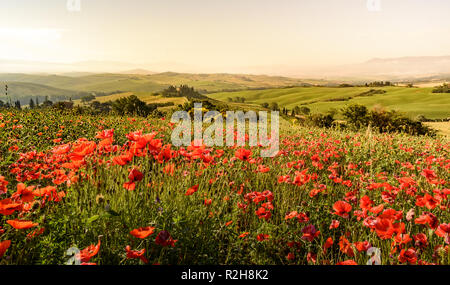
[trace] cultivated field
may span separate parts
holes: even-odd
[[[324,113],[332,109],[338,109],[350,104],[362,104],[371,107],[377,106],[392,110],[398,110],[413,118],[419,115],[423,115],[428,118],[433,119],[441,119],[450,117],[450,98],[449,94],[440,94],[431,92],[433,88],[382,87],[350,87],[346,88],[330,87],[296,87],[292,88],[284,88],[261,90],[252,90],[232,92],[225,92],[209,94],[210,97],[219,100],[226,101],[230,98],[242,97],[246,99],[245,103],[255,103],[259,104],[276,102],[281,107],[285,107],[291,109],[297,106],[305,106],[311,109],[311,112],[319,112]],[[371,89],[387,91],[384,94],[360,95],[371,90]]]

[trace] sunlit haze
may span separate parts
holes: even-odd
[[[266,72],[271,68],[288,74],[294,68],[300,70],[327,66],[362,63],[373,58],[389,58],[411,56],[450,56],[450,0],[380,0],[380,11],[369,9],[366,0],[280,0],[158,0],[81,0],[80,10],[69,8],[66,0],[2,0],[0,4],[0,59],[66,63],[85,61],[122,62],[124,69],[133,66],[151,69],[200,72]]]

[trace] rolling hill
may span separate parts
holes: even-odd
[[[183,97],[164,97],[160,95],[153,95],[152,93],[140,92],[125,92],[121,93],[118,93],[105,96],[97,97],[95,100],[101,103],[107,102],[110,101],[114,101],[121,98],[126,97],[133,95],[135,95],[141,100],[147,103],[163,103],[172,102],[176,105],[181,104],[183,104],[188,101],[187,98]],[[81,100],[74,100],[75,105],[82,104]]]
[[[19,99],[22,104],[28,104],[30,98],[34,98],[38,97],[41,102],[45,96],[49,96],[50,100],[54,101],[69,100],[69,98],[78,99],[87,94],[92,92],[97,93],[97,97],[104,95],[99,93],[115,94],[126,92],[133,92],[142,94],[162,91],[170,85],[178,85],[185,84],[193,87],[197,90],[202,93],[251,89],[271,88],[285,86],[303,86],[308,84],[299,79],[275,76],[255,75],[223,74],[195,74],[168,72],[154,74],[121,74],[105,73],[99,74],[79,73],[62,75],[48,74],[32,74],[12,73],[0,74],[0,81],[9,85],[10,89],[9,95],[15,100]],[[0,96],[5,92],[0,92]]]
[[[292,109],[296,106],[305,106],[311,109],[312,112],[325,112],[331,109],[339,109],[347,105],[355,103],[362,104],[371,107],[377,106],[406,113],[409,117],[414,117],[418,115],[423,115],[431,119],[441,119],[450,117],[450,98],[449,94],[443,94],[431,93],[433,88],[382,87],[350,87],[346,88],[332,87],[296,87],[292,88],[282,88],[262,90],[250,90],[234,92],[224,92],[209,94],[208,97],[227,102],[229,98],[244,97],[246,103],[253,103],[259,104],[276,102],[281,107]],[[377,94],[365,93],[372,89],[387,91],[382,94]]]
[[[73,99],[78,99],[91,92],[116,94],[103,99],[107,100],[125,92],[132,92],[145,101],[152,102],[157,98],[151,93],[156,93],[171,85],[187,84],[212,98],[229,103],[228,98],[242,97],[246,99],[245,105],[259,106],[263,103],[277,102],[281,107],[291,109],[297,106],[306,106],[314,112],[325,112],[331,109],[338,109],[348,104],[357,103],[363,104],[369,107],[379,106],[404,112],[412,117],[423,115],[431,119],[450,118],[450,96],[446,94],[431,94],[432,87],[422,88],[390,87],[352,87],[344,88],[311,86],[311,84],[326,84],[330,82],[318,80],[310,81],[286,77],[259,75],[225,74],[195,74],[168,72],[153,74],[114,74],[110,73],[94,74],[78,74],[78,76],[39,74],[0,74],[0,82],[6,82],[9,86],[9,93],[13,98],[19,98],[22,104],[28,104],[30,98],[38,96],[40,101],[47,95],[53,101]],[[364,94],[372,89],[387,91],[382,94]],[[0,100],[5,101],[4,92],[0,87]],[[103,100],[98,96],[104,94],[97,94],[97,100]]]
[[[112,92],[120,90],[134,92],[154,92],[162,90],[171,85],[177,85],[186,84],[195,88],[202,93],[212,92],[238,90],[253,88],[270,88],[286,86],[297,86],[310,85],[302,80],[284,77],[259,75],[219,74],[193,74],[169,72],[155,74],[115,74],[111,73],[95,74],[91,74],[84,76],[43,75],[19,74],[0,74],[0,82],[26,82],[47,85],[56,88],[71,90],[90,92]]]
[[[121,98],[130,96],[135,95],[141,100],[149,104],[159,103],[158,104],[171,102],[174,105],[168,106],[158,107],[159,110],[167,110],[183,104],[189,101],[187,97],[166,97],[157,94],[145,92],[123,92],[104,96],[98,97],[94,100],[102,103],[110,101],[114,101]],[[244,103],[226,102],[226,105],[232,110],[255,110],[253,111],[265,110],[260,105],[256,104]],[[74,101],[74,105],[86,105],[89,103],[82,103],[79,99]],[[220,102],[220,101],[212,99],[208,100],[210,101]]]
[[[25,82],[8,82],[8,97],[5,96],[4,86],[1,86],[0,96],[0,100],[4,102],[8,102],[11,97],[12,101],[20,100],[21,104],[24,105],[28,104],[31,98],[34,100],[38,99],[41,103],[45,100],[45,97],[54,102],[58,101],[62,101],[72,99],[78,99],[88,94],[86,92],[82,92],[71,90],[62,89],[40,84]]]

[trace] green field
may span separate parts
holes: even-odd
[[[149,104],[154,103],[163,103],[172,102],[175,104],[172,106],[158,107],[159,110],[166,110],[171,109],[179,105],[182,105],[189,100],[185,97],[165,97],[161,95],[155,95],[151,93],[145,92],[123,92],[104,96],[96,97],[95,101],[102,103],[110,101],[114,101],[121,98],[130,96],[135,95],[141,100]],[[231,109],[246,110],[252,110],[257,111],[265,109],[257,104],[243,103],[227,102],[227,106]],[[86,105],[79,99],[73,101],[75,105]]]
[[[105,96],[96,97],[95,101],[102,103],[110,101],[114,101],[121,98],[130,96],[135,95],[141,100],[148,104],[153,103],[163,103],[172,102],[175,104],[172,106],[159,107],[160,110],[166,110],[171,109],[177,106],[188,102],[188,99],[185,97],[164,97],[160,95],[153,95],[152,93],[144,92],[125,92],[121,93],[118,93]],[[85,105],[79,99],[74,101],[74,105]]]
[[[118,93],[110,95],[97,97],[95,101],[102,103],[110,101],[114,101],[121,98],[126,97],[133,95],[135,95],[141,100],[147,103],[159,103],[174,102],[174,104],[182,104],[188,101],[185,97],[164,97],[160,95],[154,95],[150,93],[142,92],[124,92],[122,93]],[[81,100],[74,100],[75,105],[81,104]]]
[[[307,80],[276,76],[256,75],[224,74],[193,74],[169,72],[145,75],[139,74],[115,74],[111,73],[95,74],[83,74],[80,76],[75,76],[39,74],[20,74],[16,73],[6,74],[0,74],[0,82],[8,84],[9,88],[9,95],[13,101],[20,100],[23,106],[28,104],[30,99],[38,97],[42,101],[46,95],[53,102],[73,99],[79,99],[85,95],[79,92],[110,93],[133,92],[142,94],[146,93],[159,92],[171,85],[187,85],[193,87],[198,91],[203,93],[242,90],[260,88],[276,88],[286,86],[301,86],[313,84],[323,84],[327,82],[319,80]],[[10,99],[4,96],[3,88],[0,88],[0,100],[5,102]]]
[[[339,109],[346,105],[357,103],[372,107],[383,107],[387,109],[400,111],[413,118],[420,114],[432,119],[438,119],[450,117],[450,94],[439,94],[431,93],[433,87],[416,88],[398,87],[350,87],[346,88],[332,87],[286,87],[313,84],[327,84],[327,82],[314,82],[306,80],[275,76],[255,75],[223,74],[194,74],[166,72],[156,74],[145,75],[137,74],[91,74],[79,76],[13,74],[0,74],[0,81],[6,82],[9,86],[9,95],[13,100],[20,99],[23,105],[28,104],[29,99],[39,97],[41,101],[46,95],[54,102],[63,100],[78,99],[84,95],[79,92],[118,92],[99,100],[99,95],[96,100],[107,101],[124,92],[132,92],[148,103],[155,102],[155,98],[151,93],[160,91],[171,85],[177,85],[186,84],[201,92],[219,92],[207,95],[211,98],[227,102],[229,98],[244,97],[247,101],[242,105],[254,107],[266,102],[270,103],[275,102],[284,107],[291,109],[297,106],[307,106],[313,112],[325,112],[331,109]],[[371,89],[384,90],[385,94],[374,94],[370,96],[360,96]],[[0,100],[8,101],[1,92]]]
[[[274,102],[278,103],[280,107],[284,107],[291,109],[297,106],[305,106],[311,109],[312,112],[325,112],[333,108],[338,109],[348,105],[357,103],[365,105],[370,108],[375,106],[406,113],[409,117],[414,117],[418,115],[423,115],[431,119],[440,119],[450,117],[450,98],[449,94],[443,94],[431,93],[433,88],[382,87],[350,87],[346,88],[330,87],[295,87],[293,88],[284,88],[260,90],[251,90],[232,92],[224,92],[209,94],[208,96],[217,100],[226,101],[230,98],[242,97],[246,99],[245,103],[252,103],[261,104],[265,102],[270,103]],[[383,94],[375,94],[371,96],[357,96],[372,89],[381,89],[387,92]],[[343,101],[331,101],[337,99]]]
[[[7,82],[8,88],[8,95],[13,99],[17,98],[30,97],[43,97],[48,96],[52,98],[76,98],[78,92],[73,91],[36,83],[24,82]],[[5,96],[4,86],[0,86],[0,100],[7,101],[6,99],[10,97]]]
[[[40,84],[56,88],[79,91],[113,92],[119,90],[123,91],[144,92],[149,92],[160,91],[170,85],[177,85],[186,84],[195,88],[200,91],[207,92],[230,90],[236,90],[252,88],[264,88],[300,85],[308,84],[305,80],[277,76],[255,75],[225,74],[191,74],[183,73],[165,72],[154,74],[145,75],[137,74],[115,74],[111,73],[99,74],[92,74],[81,76],[45,75],[25,74],[0,74],[0,81],[5,82],[20,82]]]

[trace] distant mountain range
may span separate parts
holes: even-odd
[[[382,58],[375,58],[362,63],[336,66],[309,68],[292,65],[284,65],[258,66],[253,67],[237,66],[233,68],[231,73],[254,74],[279,75],[300,78],[313,78],[331,80],[376,80],[380,79],[391,80],[408,80],[421,77],[440,76],[446,77],[450,76],[450,56],[418,56],[416,57]],[[88,61],[69,63],[40,62],[17,60],[0,60],[0,73],[46,73],[70,76],[82,76],[94,73],[112,73],[125,74],[148,75],[169,71],[174,71],[188,73],[201,73],[206,72],[202,68],[174,62],[146,63],[138,64],[109,61]]]
[[[375,58],[360,64],[341,66],[322,71],[321,73],[327,77],[331,77],[335,78],[347,76],[348,77],[382,77],[394,79],[406,79],[440,75],[449,76],[450,74],[450,56],[425,56],[421,57],[411,57],[389,58],[384,59],[380,58]]]
[[[154,72],[144,69],[139,69],[139,68],[137,69],[128,70],[124,71],[118,73],[123,74],[132,74],[143,75],[147,75],[156,74],[156,72]]]

